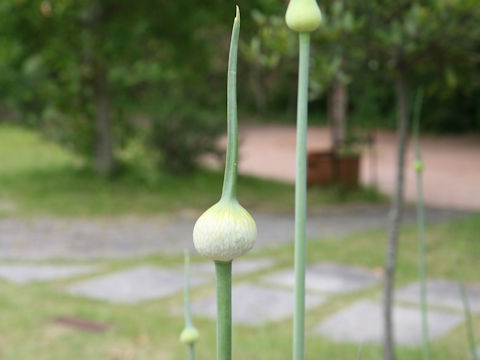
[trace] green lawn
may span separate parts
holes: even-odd
[[[185,176],[174,176],[161,173],[153,169],[148,162],[148,154],[136,149],[123,151],[120,155],[124,162],[123,171],[112,179],[99,178],[86,166],[84,161],[56,145],[46,141],[36,134],[21,128],[8,126],[0,126],[0,205],[0,215],[42,215],[49,214],[65,216],[86,216],[132,214],[153,214],[175,211],[188,208],[205,209],[219,199],[223,180],[223,173],[207,170],[201,170]],[[285,211],[293,209],[294,187],[289,184],[243,176],[239,180],[239,196],[243,205],[250,208]],[[383,201],[382,197],[373,190],[367,189],[348,191],[333,187],[328,189],[315,189],[310,192],[310,207],[328,203],[349,202],[374,202]]]
[[[75,298],[61,293],[68,282],[61,281],[52,283],[18,286],[0,281],[0,359],[5,360],[77,360],[134,359],[138,360],[167,359],[186,359],[186,349],[177,340],[183,326],[181,293],[159,301],[150,301],[135,305],[113,305],[102,302]],[[428,276],[454,278],[457,259],[467,282],[479,281],[478,265],[480,222],[480,214],[466,219],[428,227]],[[385,231],[371,231],[340,239],[332,239],[310,242],[308,250],[308,261],[313,262],[321,260],[341,262],[378,268],[383,265]],[[258,328],[234,326],[234,358],[238,360],[286,360],[291,358],[291,319]],[[397,281],[399,285],[417,280],[417,253],[416,230],[409,226],[402,233],[398,267]],[[467,359],[466,328],[462,325],[446,336],[432,342],[432,359],[438,360]],[[355,359],[357,345],[334,344],[318,337],[307,336],[307,359],[347,360]],[[380,287],[349,295],[334,297],[324,306],[307,313],[307,329],[311,329],[320,320],[361,297],[374,298],[380,294]],[[112,328],[104,334],[90,334],[53,324],[51,319],[61,315],[74,315],[111,324]],[[195,322],[202,335],[198,345],[198,359],[215,359],[215,323],[195,317]],[[144,259],[108,261],[99,262],[105,272],[140,264],[151,264],[165,266],[181,265],[181,257],[170,257],[152,256]],[[278,262],[278,269],[292,266],[292,245],[276,249],[261,251],[254,256],[273,256]],[[398,348],[399,360],[419,360],[421,355],[419,349]],[[382,359],[380,347],[369,345],[364,348],[364,359],[377,360]],[[193,290],[193,299],[214,293],[213,284]],[[256,281],[262,273],[236,279],[233,284],[245,281]],[[480,335],[480,315],[473,318],[476,332]],[[199,256],[193,256],[193,261],[200,261]]]

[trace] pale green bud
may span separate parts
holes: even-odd
[[[423,161],[419,160],[416,160],[414,164],[414,168],[416,172],[422,172],[424,168],[424,164]]]
[[[214,261],[228,262],[242,255],[251,249],[256,242],[257,232],[255,223],[251,215],[236,201],[231,201],[221,200],[210,208],[200,216],[195,225],[193,232],[193,240],[196,250],[202,255]]]
[[[195,343],[198,339],[199,337],[199,333],[197,329],[195,327],[191,326],[186,326],[181,333],[180,337],[180,341],[185,344],[191,344]]]
[[[285,17],[287,25],[291,29],[297,32],[311,32],[317,29],[321,23],[322,17],[320,10],[317,4],[316,0],[290,0]]]

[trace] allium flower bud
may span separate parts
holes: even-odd
[[[185,344],[189,344],[187,345],[193,344],[197,341],[199,337],[199,333],[197,329],[195,327],[191,326],[186,326],[181,333],[180,337],[180,341]]]
[[[250,250],[255,244],[257,235],[257,231],[255,223],[251,215],[235,200],[230,201],[226,200],[221,200],[210,208],[200,216],[195,225],[193,232],[193,239],[196,250],[202,255],[215,261],[228,262],[240,256]]]
[[[285,19],[288,27],[293,30],[297,32],[311,32],[317,29],[321,22],[322,18],[320,10],[317,4],[316,0],[290,0],[287,10]]]
[[[416,160],[414,164],[414,168],[416,172],[422,172],[424,168],[424,164],[423,161],[419,160]]]

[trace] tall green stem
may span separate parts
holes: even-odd
[[[357,356],[357,360],[361,360],[363,347],[363,344],[361,344],[358,351]]]
[[[299,33],[299,64],[298,87],[297,110],[297,129],[296,170],[295,203],[295,298],[294,317],[293,340],[293,360],[303,360],[305,357],[305,273],[306,251],[306,140],[308,116],[308,87],[309,65],[310,33]]]
[[[420,292],[422,321],[423,347],[422,352],[423,356],[423,360],[430,360],[430,354],[428,330],[428,310],[426,288],[426,250],[425,229],[424,212],[423,189],[423,165],[420,148],[419,137],[419,123],[423,97],[423,90],[421,87],[417,92],[413,116],[414,144],[416,161],[415,163],[417,190],[417,222],[419,245],[419,264]]]
[[[223,263],[225,262],[215,262],[216,272],[217,309],[217,360],[231,360],[232,356],[232,317],[231,312],[232,308],[231,299],[231,276],[232,262]]]
[[[227,85],[227,121],[228,127],[227,142],[226,163],[224,181],[222,193],[222,199],[227,200],[235,200],[237,195],[237,179],[238,157],[238,130],[237,107],[236,82],[237,72],[237,61],[238,45],[240,26],[240,13],[237,5],[237,11],[233,26],[229,55]]]
[[[478,360],[477,350],[476,349],[474,332],[473,327],[470,307],[467,294],[465,288],[461,274],[457,264],[457,277],[461,295],[463,301],[465,317],[467,329],[468,340],[472,358],[472,360]]]
[[[184,266],[184,307],[185,323],[186,327],[193,326],[190,307],[189,282],[189,264],[190,262],[188,250],[185,250],[184,257],[185,257]]]
[[[195,360],[195,355],[194,344],[189,344],[189,360]]]

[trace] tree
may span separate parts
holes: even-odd
[[[411,0],[403,0],[386,3],[382,1],[370,2],[363,2],[368,26],[365,29],[365,43],[369,44],[368,50],[371,57],[380,59],[394,84],[397,112],[397,172],[394,197],[392,201],[389,222],[389,230],[385,266],[384,321],[384,359],[395,360],[392,317],[392,307],[394,295],[394,277],[395,273],[399,231],[401,224],[403,209],[404,168],[409,111],[409,89],[414,83],[415,75],[426,66],[439,72],[444,71],[446,64],[467,64],[475,61],[475,57],[459,58],[457,54],[478,54],[478,40],[474,36],[478,34],[478,30],[468,33],[479,20],[479,12],[471,0],[455,2],[448,1],[444,2],[427,1],[421,4]],[[447,34],[443,30],[446,26],[458,29]],[[467,30],[457,30],[466,25]]]
[[[356,72],[364,54],[362,47],[358,46],[358,34],[362,25],[362,19],[356,13],[355,3],[347,0],[332,0],[322,3],[324,15],[323,23],[315,37],[315,42],[318,50],[313,60],[312,71],[313,90],[312,97],[317,98],[325,92],[327,99],[327,117],[330,124],[333,150],[338,153],[344,144],[347,131],[348,95],[348,86]]]
[[[219,18],[228,10],[230,14],[234,9],[223,2],[215,1],[215,8],[211,10],[209,5],[190,0],[160,4],[152,0],[127,1],[123,0],[35,0],[31,1],[0,1],[0,15],[3,19],[0,25],[2,48],[0,52],[0,92],[3,104],[16,113],[20,122],[40,129],[47,135],[90,160],[98,174],[109,175],[115,170],[116,151],[138,132],[135,117],[153,118],[148,112],[153,106],[169,100],[164,94],[176,93],[184,101],[215,106],[222,98],[215,95],[216,75],[211,64],[215,59],[210,55],[218,42],[208,41],[224,28]],[[190,127],[199,137],[205,127]],[[153,148],[157,151],[167,151],[163,148]],[[200,147],[197,152],[208,149]],[[207,131],[204,136],[212,135]],[[181,134],[188,134],[188,129]],[[202,92],[208,95],[199,96]]]

